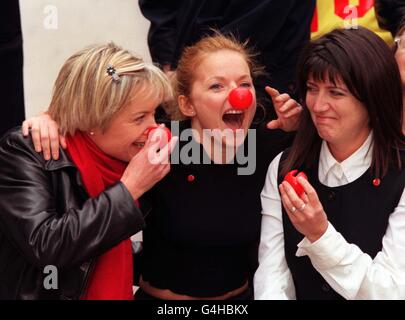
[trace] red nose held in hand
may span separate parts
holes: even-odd
[[[163,148],[171,139],[172,137],[171,132],[167,127],[163,127],[153,126],[155,127],[151,127],[147,128],[146,133],[149,139],[149,137],[156,132],[157,135],[160,135],[161,139],[160,140],[160,144],[159,148]]]
[[[288,182],[292,187],[300,198],[303,193],[304,193],[304,190],[300,183],[298,182],[297,178],[300,177],[305,178],[303,179],[309,180],[304,172],[299,172],[297,175],[298,170],[292,170],[285,176],[284,181]]]
[[[253,96],[250,90],[246,88],[240,87],[233,89],[230,93],[228,99],[233,108],[241,110],[248,109],[251,105],[253,100]]]

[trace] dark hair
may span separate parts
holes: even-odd
[[[301,167],[308,168],[316,161],[320,151],[322,140],[317,131],[305,102],[307,91],[307,81],[310,76],[316,81],[328,81],[335,83],[339,80],[343,81],[353,96],[363,104],[369,114],[369,125],[373,132],[373,149],[371,169],[375,177],[384,177],[390,165],[401,169],[400,150],[405,150],[405,140],[401,130],[402,122],[402,92],[400,76],[397,64],[389,48],[381,38],[365,28],[360,27],[356,29],[337,29],[310,43],[305,47],[300,58],[298,84],[304,108],[295,140],[286,161],[282,165],[282,174],[284,175],[292,169]]]

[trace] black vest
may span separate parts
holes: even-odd
[[[309,181],[316,191],[331,224],[341,233],[348,243],[356,244],[362,251],[374,258],[382,248],[382,239],[387,229],[389,217],[398,204],[405,187],[405,169],[399,170],[390,169],[378,187],[373,184],[374,177],[369,170],[356,180],[348,184],[337,187],[328,187],[320,183],[318,176],[319,159],[308,169],[299,168],[299,171],[304,171],[307,175]],[[312,265],[308,256],[296,257],[297,245],[304,237],[292,225],[283,207],[283,222],[286,260],[293,277],[297,299],[344,299],[334,291]],[[281,157],[280,163],[287,157],[288,149]],[[280,185],[282,179],[279,165],[279,173],[278,180]],[[405,163],[403,154],[401,163]]]

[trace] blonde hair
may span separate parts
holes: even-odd
[[[59,126],[62,134],[74,134],[76,130],[87,131],[96,128],[106,129],[114,115],[132,100],[134,91],[138,94],[150,94],[161,102],[167,101],[173,98],[170,82],[161,70],[153,65],[144,62],[140,57],[133,54],[112,43],[100,45],[92,45],[76,53],[67,60],[62,67],[55,82],[49,113]],[[112,75],[107,73],[107,66],[112,66],[120,81],[115,81]]]

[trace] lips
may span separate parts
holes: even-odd
[[[320,116],[316,116],[315,119],[317,124],[325,124],[330,122],[331,121],[336,120],[335,118],[329,117]]]

